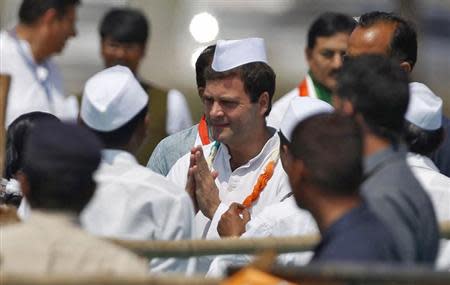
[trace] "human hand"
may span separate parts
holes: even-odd
[[[212,172],[210,171],[207,163],[203,154],[203,150],[201,146],[197,146],[192,149],[191,152],[192,165],[189,169],[189,173],[193,176],[195,185],[195,198],[199,209],[204,215],[210,219],[213,217],[221,201],[219,197],[219,191],[214,181],[217,177],[218,173],[214,171]]]
[[[245,226],[249,221],[251,217],[249,212],[247,208],[241,204],[236,203],[232,203],[227,211],[222,215],[217,228],[218,232],[221,237],[240,236],[245,232]]]

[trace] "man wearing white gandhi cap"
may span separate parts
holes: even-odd
[[[430,153],[436,150],[442,142],[444,138],[444,131],[442,125],[442,99],[435,95],[426,85],[417,82],[409,83],[410,93],[410,100],[405,117],[406,122],[404,138],[409,148],[409,152],[407,156],[407,162],[417,179],[429,195],[434,207],[438,221],[441,222],[450,220],[450,178],[440,173],[439,170],[429,157]],[[450,270],[450,241],[441,241],[441,246],[436,263],[436,266],[440,269]]]
[[[238,216],[233,208],[234,203],[230,208],[222,217],[219,223],[219,233],[223,236],[241,236],[241,238],[255,238],[304,235],[318,233],[318,229],[314,220],[308,212],[298,207],[291,192],[290,192],[279,202],[265,208],[262,212],[257,215],[252,215],[251,220],[246,220]],[[292,132],[299,123],[308,118],[315,115],[325,113],[331,113],[334,109],[331,105],[319,99],[310,97],[296,97],[290,101],[285,114],[281,122],[281,128],[278,133],[281,141],[280,146],[280,158],[283,165],[288,158],[287,149],[291,141]],[[248,255],[224,255],[214,259],[208,271],[208,276],[221,276],[225,274],[228,266],[233,265],[239,265],[249,263],[253,258]],[[277,264],[292,265],[303,265],[307,263],[311,256],[311,252],[304,253],[294,253],[281,255],[277,259]]]
[[[104,145],[102,153],[102,162],[95,176],[97,188],[93,198],[81,215],[82,226],[88,231],[96,235],[125,239],[154,240],[169,240],[188,239],[192,238],[193,226],[193,209],[189,196],[175,185],[162,176],[151,171],[145,167],[139,165],[132,153],[138,149],[145,135],[147,116],[148,97],[128,67],[116,66],[101,71],[89,79],[85,87],[80,115],[81,123],[89,128],[100,138]],[[154,272],[168,271],[189,272],[193,270],[191,262],[185,260],[165,259],[152,259],[150,263],[150,270]]]
[[[218,238],[217,225],[220,218],[233,202],[243,203],[252,215],[258,214],[267,206],[278,202],[290,191],[286,175],[279,161],[279,138],[274,129],[267,127],[265,118],[269,114],[275,87],[275,73],[268,64],[263,38],[250,38],[240,40],[218,41],[211,67],[205,71],[206,86],[203,97],[204,112],[209,123],[215,142],[204,147],[197,147],[177,161],[168,174],[169,179],[186,189],[190,194],[196,208],[196,237],[211,239]]]

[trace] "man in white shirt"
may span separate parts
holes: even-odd
[[[347,49],[349,36],[357,23],[349,16],[344,14],[332,12],[322,13],[309,27],[307,38],[307,45],[304,52],[309,68],[308,74],[304,78],[297,87],[282,97],[274,103],[272,110],[267,120],[269,126],[279,128],[282,119],[289,105],[290,100],[296,97],[304,97],[306,96],[320,99],[331,104],[331,93],[336,86],[336,77],[337,71],[341,68],[344,55]]]
[[[221,216],[233,202],[243,203],[251,214],[259,214],[266,206],[279,202],[290,190],[285,173],[279,161],[279,138],[274,129],[266,127],[265,117],[270,112],[271,102],[275,87],[275,74],[267,63],[263,38],[251,38],[242,40],[218,41],[211,67],[205,71],[206,86],[203,97],[206,118],[210,125],[215,142],[205,147],[195,147],[190,154],[184,156],[171,168],[168,178],[186,189],[190,194],[197,208],[196,223],[196,237],[209,239],[218,238],[217,224]]]
[[[407,155],[407,162],[415,176],[429,195],[433,204],[438,222],[450,221],[450,178],[440,173],[438,169],[428,156],[437,149],[444,139],[444,130],[442,126],[442,99],[438,97],[427,87],[423,84],[415,82],[410,84],[410,100],[407,111],[405,115],[405,121],[404,138],[409,148],[409,152]],[[440,269],[450,270],[450,241],[441,239],[441,245],[438,257],[435,265]]]
[[[181,189],[163,177],[138,164],[132,153],[138,149],[145,135],[146,130],[148,97],[130,70],[122,65],[103,70],[90,78],[85,86],[80,116],[82,123],[94,132],[102,141],[105,148],[102,152],[102,162],[95,176],[98,187],[93,198],[81,215],[82,226],[91,233],[98,235],[126,239],[153,240],[169,240],[192,239],[193,215],[192,203],[188,195]],[[151,259],[150,268],[153,272],[160,272],[175,271],[185,273],[190,273],[194,264],[185,259]]]
[[[9,92],[6,113],[6,126],[22,114],[34,111],[39,111],[51,113],[64,120],[75,120],[78,114],[78,106],[75,96],[65,96],[61,75],[57,67],[51,59],[52,55],[62,52],[67,40],[76,35],[75,23],[76,19],[76,8],[80,0],[63,0],[59,1],[45,0],[24,0],[19,9],[19,24],[11,30],[2,30],[0,34],[0,73],[10,74],[12,78]]]
[[[318,233],[317,226],[311,215],[297,206],[291,191],[281,202],[268,206],[259,215],[254,215],[250,218],[247,209],[237,210],[243,206],[234,202],[227,211],[222,216],[219,222],[218,230],[221,237],[226,237],[257,238],[279,236],[291,236]],[[295,127],[302,121],[314,115],[322,113],[329,113],[333,111],[333,107],[327,103],[318,99],[310,97],[296,97],[291,100],[285,115],[283,118],[280,131],[277,133],[280,137],[280,157],[283,167],[289,158],[288,153],[288,147],[291,142],[291,135]],[[212,276],[223,275],[227,266],[244,264],[250,262],[252,257],[248,255],[238,255],[225,255],[216,257],[209,268],[208,275]],[[300,253],[283,254],[277,258],[278,263],[286,265],[302,265],[308,262],[312,253]]]
[[[32,208],[31,214],[25,222],[1,227],[1,274],[45,276],[66,275],[76,276],[99,275],[122,275],[145,276],[148,271],[145,260],[120,247],[95,237],[79,228],[78,215],[95,193],[95,183],[92,177],[101,160],[101,144],[95,136],[86,129],[73,125],[67,125],[52,120],[41,120],[30,132],[24,147],[22,168],[17,177],[20,182],[21,188]]]

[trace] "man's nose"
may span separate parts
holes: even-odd
[[[217,118],[223,116],[223,111],[219,103],[217,102],[213,102],[210,109],[210,117],[213,118]]]
[[[338,69],[342,67],[343,63],[343,54],[339,53],[335,53],[332,59],[332,64],[334,69]]]

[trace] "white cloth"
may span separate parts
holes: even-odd
[[[96,235],[128,239],[151,240],[169,240],[192,239],[193,223],[193,208],[191,200],[187,194],[162,176],[151,171],[145,167],[139,165],[133,156],[126,152],[118,150],[104,150],[102,162],[94,177],[97,183],[97,188],[93,198],[81,214],[81,221],[83,228]],[[150,263],[150,271],[157,272],[175,271],[190,274],[194,269],[195,263],[191,260],[170,258],[172,259],[153,259]]]
[[[267,118],[267,125],[274,128],[278,130],[280,128],[281,122],[289,106],[291,100],[296,97],[300,95],[298,86],[297,87],[284,95],[276,101],[273,105],[270,113]],[[305,78],[307,83],[307,88],[308,96],[314,98],[318,98],[314,86],[313,82],[310,76],[306,74]]]
[[[1,271],[3,275],[7,273],[19,275],[28,274],[45,276],[67,274],[79,276],[96,275],[107,275],[145,276],[148,270],[145,260],[120,247],[95,237],[83,231],[77,226],[75,217],[68,214],[38,211],[33,211],[26,222],[9,225],[1,228]]]
[[[34,111],[39,111],[51,113],[63,120],[75,121],[78,114],[78,104],[75,96],[64,96],[63,89],[62,78],[59,70],[50,58],[38,67],[47,77],[47,85],[50,91],[52,103],[49,102],[45,89],[37,79],[35,73],[28,64],[19,51],[16,40],[7,31],[3,30],[0,33],[0,73],[12,75],[7,104],[6,117],[6,127],[18,117],[23,114]],[[19,40],[25,55],[32,61],[32,57],[30,47],[27,41]]]
[[[221,143],[213,163],[213,169],[218,171],[219,175],[215,181],[219,191],[219,195],[221,202],[214,215],[212,220],[207,219],[199,210],[195,218],[197,238],[216,239],[220,238],[216,228],[222,215],[229,207],[234,202],[242,203],[247,196],[251,193],[258,178],[263,172],[270,159],[272,152],[279,149],[279,137],[275,133],[266,143],[259,154],[254,157],[247,163],[232,171],[229,163],[230,155],[226,146]],[[257,215],[267,206],[278,202],[291,191],[287,178],[280,161],[278,161],[272,177],[269,181],[257,200],[250,209],[251,215]],[[186,183],[190,154],[186,154],[176,162],[170,171],[167,177],[172,181],[184,189]],[[212,144],[203,147],[205,157],[209,155]]]
[[[293,195],[282,202],[266,207],[260,214],[253,216],[246,226],[246,231],[240,238],[249,238],[282,237],[291,236],[299,236],[313,234],[318,234],[318,228],[312,216],[306,211],[300,209],[296,204]],[[231,265],[243,265],[249,263],[253,257],[249,255],[223,255],[215,258],[210,266],[207,276],[214,277],[224,276],[226,272],[227,267]],[[304,265],[309,262],[312,256],[313,252],[304,252],[300,253],[292,253],[282,254],[277,257],[277,263],[285,266]]]
[[[440,173],[438,169],[428,157],[420,155],[421,154],[408,153],[407,158],[407,162],[415,176],[430,197],[434,207],[438,222],[450,221],[450,178]],[[436,264],[437,268],[441,269],[450,270],[450,240],[441,240],[441,244]]]
[[[166,124],[166,134],[170,135],[187,128],[191,127],[193,124],[189,107],[187,102],[183,94],[179,91],[175,89],[171,89],[168,93],[167,101]]]

